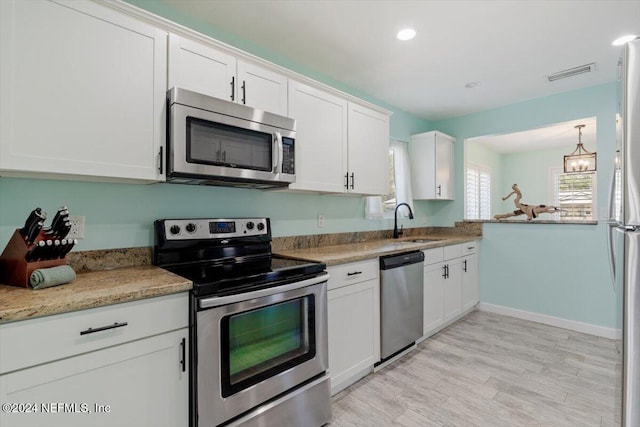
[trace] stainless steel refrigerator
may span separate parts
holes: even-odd
[[[621,423],[623,427],[640,427],[640,37],[623,46],[622,73],[621,111],[618,118],[618,144],[615,159],[615,165],[610,194],[609,206],[610,226],[608,232],[610,260],[612,269],[614,288],[621,301],[622,312],[620,316],[623,335],[622,344],[622,410]]]

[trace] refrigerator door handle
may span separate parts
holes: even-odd
[[[609,190],[608,205],[608,210],[607,208],[608,215],[608,219],[610,222],[617,221],[615,209],[615,198],[616,176],[616,170],[617,166],[614,161],[613,169],[611,175]]]
[[[614,234],[618,224],[615,218],[615,202],[616,170],[616,165],[614,161],[614,165],[610,181],[608,204],[608,216],[607,245],[608,249],[610,273],[614,292],[615,292],[616,276],[616,272],[614,244]]]
[[[609,259],[609,264],[613,290],[615,293],[616,275],[616,260],[614,246],[614,233],[616,232],[616,228],[617,224],[613,221],[609,221],[607,229],[607,243]]]

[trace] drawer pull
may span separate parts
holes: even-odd
[[[356,271],[354,272],[349,272],[348,271],[347,276],[352,276],[362,274],[362,271]]]
[[[112,325],[105,326],[97,328],[89,328],[85,330],[80,332],[80,336],[98,332],[117,328],[124,327],[128,325],[128,322],[124,322],[118,323],[117,322]]]
[[[469,250],[475,249],[475,246],[471,246],[466,248]]]

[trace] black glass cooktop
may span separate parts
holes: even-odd
[[[200,262],[168,267],[163,268],[190,280],[194,283],[193,292],[195,296],[221,296],[240,293],[275,286],[316,276],[324,273],[326,265],[322,263],[276,257],[277,256],[267,256],[248,260],[239,259],[211,262]]]

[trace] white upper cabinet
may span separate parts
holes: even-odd
[[[295,149],[296,173],[296,182],[290,185],[290,189],[328,192],[345,192],[345,172],[347,163],[347,122],[348,112],[346,100],[318,89],[293,80],[289,80],[289,117],[296,119],[296,145]]]
[[[287,77],[252,63],[241,60],[238,60],[237,69],[237,76],[238,80],[237,91],[238,91],[237,98],[238,102],[262,110],[285,116],[287,115]]]
[[[236,100],[236,57],[232,55],[201,43],[173,34],[169,34],[169,49],[168,88],[177,87],[222,99],[231,100]]]
[[[287,77],[253,63],[240,59],[233,55],[210,45],[206,45],[175,34],[169,34],[169,64],[168,87],[178,87],[214,97],[239,103],[281,115],[287,115]]]
[[[355,103],[349,102],[348,127],[348,167],[349,191],[360,194],[369,195],[380,195],[388,193],[389,151],[389,117],[378,112]]]
[[[0,175],[56,177],[89,177],[93,179],[119,179],[153,181],[165,179],[160,170],[160,150],[165,140],[166,46],[166,32],[112,9],[89,1],[3,0],[0,4],[0,149]]]
[[[289,117],[296,119],[296,182],[289,187],[295,190],[373,195],[383,194],[387,193],[388,167],[389,118],[387,115],[319,89],[290,79],[289,84]]]
[[[437,199],[454,200],[454,146],[455,138],[437,131],[426,132],[411,136],[412,187],[414,199],[439,200]]]

